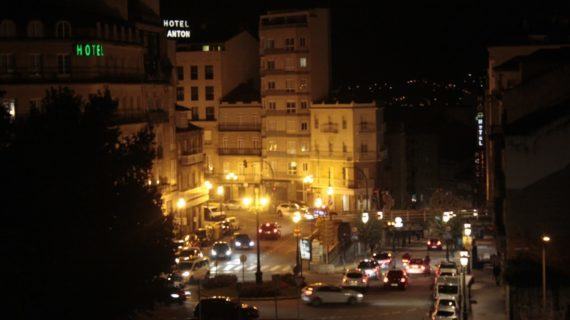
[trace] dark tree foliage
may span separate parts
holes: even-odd
[[[5,319],[126,319],[135,313],[151,309],[164,288],[160,274],[168,272],[172,261],[172,220],[162,214],[160,195],[155,187],[146,185],[155,155],[152,128],[148,126],[135,135],[127,138],[122,137],[112,121],[117,105],[108,92],[90,97],[86,102],[68,89],[51,89],[44,98],[42,111],[32,111],[29,117],[9,124],[11,132],[10,143],[2,146],[0,153],[4,185],[0,249],[5,259],[2,289],[10,295],[11,316]]]
[[[379,245],[381,241],[383,225],[381,221],[377,219],[374,215],[366,224],[361,221],[357,221],[357,227],[359,240],[363,242],[370,250],[371,254],[373,252],[377,245]]]

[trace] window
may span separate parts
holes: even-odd
[[[40,110],[42,109],[42,99],[40,98],[36,98],[34,99],[30,99],[30,107],[31,109]]]
[[[308,123],[306,122],[302,122],[301,125],[301,131],[307,131],[308,129]]]
[[[56,25],[56,38],[63,39],[67,39],[71,37],[71,26],[69,22],[65,21],[59,21]]]
[[[361,153],[367,153],[368,151],[368,145],[364,143],[362,143],[361,146]]]
[[[288,165],[288,174],[291,175],[297,175],[297,163],[295,162],[290,162]]]
[[[197,80],[198,78],[198,66],[194,65],[191,65],[190,68],[190,79],[193,80]]]
[[[212,86],[206,86],[205,89],[205,99],[208,101],[210,101],[214,100],[214,87]]]
[[[206,107],[206,120],[215,120],[215,108],[211,106],[210,107]]]
[[[58,57],[58,74],[61,75],[69,75],[70,73],[70,55],[68,54],[60,54],[56,57]]]
[[[299,40],[299,47],[304,48],[306,47],[306,39],[304,37],[300,37]]]
[[[198,119],[199,121],[199,111],[198,107],[191,107],[191,120],[197,121]]]
[[[177,101],[183,101],[184,99],[184,87],[177,87],[176,91]]]
[[[268,143],[268,151],[277,151],[277,143],[275,141],[271,140],[269,140]]]
[[[271,101],[269,102],[268,103],[268,109],[271,110],[276,110],[276,102],[272,101]]]
[[[181,66],[177,66],[176,68],[177,80],[180,81],[184,80],[184,68]]]
[[[285,49],[288,50],[294,50],[294,38],[286,38],[285,41]]]
[[[270,90],[275,90],[276,88],[276,86],[275,81],[268,81],[267,84],[267,89]]]
[[[206,65],[205,68],[205,79],[210,80],[214,79],[214,69],[212,65]]]
[[[253,138],[252,140],[252,144],[254,149],[259,149],[261,148],[260,144],[260,140],[256,138]]]
[[[347,146],[343,141],[343,147],[342,145],[343,153],[347,153]]]
[[[265,43],[265,48],[268,49],[273,49],[275,46],[275,41],[272,39],[267,39]]]
[[[296,141],[287,141],[287,154],[296,154]]]
[[[240,149],[244,149],[245,147],[245,143],[243,138],[242,137],[238,137],[237,140],[237,148]]]
[[[14,63],[15,65],[14,59],[14,55],[11,53],[8,53],[4,54],[0,54],[0,73],[10,73],[14,72]]]
[[[295,102],[287,102],[286,105],[287,113],[293,114],[296,113],[296,106]]]
[[[286,91],[291,92],[295,91],[294,90],[294,81],[291,79],[287,79],[285,83],[285,87]]]
[[[345,117],[342,117],[342,129],[347,129],[347,122]]]
[[[329,153],[332,153],[333,151],[333,144],[334,143],[330,142],[328,144],[328,149]]]
[[[301,101],[301,109],[308,109],[308,102],[306,101]]]
[[[204,130],[204,138],[205,144],[211,144],[212,140],[212,131],[210,130]]]
[[[28,24],[27,33],[28,37],[33,38],[39,38],[43,37],[43,25],[40,21],[34,20],[36,21],[32,21]]]
[[[305,57],[301,57],[299,60],[299,66],[302,68],[306,68],[307,66],[307,58]]]
[[[302,164],[303,168],[303,171],[308,172],[309,171],[308,168],[308,163],[304,163]]]
[[[16,34],[16,27],[15,23],[11,20],[3,20],[0,24],[0,37],[14,37]]]
[[[198,101],[199,99],[199,94],[198,87],[194,86],[193,85],[190,89],[190,100],[193,101]]]
[[[314,120],[314,126],[317,130],[319,127],[319,123],[318,118],[315,117]]]
[[[267,61],[266,65],[266,69],[269,70],[275,70],[275,61],[274,61],[270,60],[272,61]]]
[[[307,87],[307,81],[304,79],[300,79],[299,82],[299,91],[306,91]]]

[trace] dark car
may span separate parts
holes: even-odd
[[[408,277],[405,271],[396,269],[392,269],[387,272],[383,280],[384,286],[384,287],[389,288],[396,288],[405,289],[408,285]]]
[[[214,297],[203,299],[197,304],[194,310],[194,318],[205,320],[216,320],[220,319],[227,320],[253,320],[259,318],[259,312],[256,307],[231,301],[228,297],[218,296],[214,296]]]
[[[234,238],[233,245],[235,249],[250,249],[254,247],[255,246],[255,242],[246,234],[240,233],[234,235]]]
[[[228,242],[222,241],[217,241],[217,243],[216,241],[212,247],[211,254],[211,255],[213,259],[224,259],[231,260],[231,256],[232,252],[231,248]]]
[[[281,236],[280,226],[276,223],[269,223],[269,222],[261,225],[258,231],[259,233],[259,238],[262,239],[269,239],[276,240],[280,238]]]
[[[183,304],[187,297],[190,293],[189,291],[175,286],[172,286],[168,288],[168,296],[167,298],[169,302],[173,302],[181,304]]]
[[[365,259],[361,261],[360,261],[357,267],[359,269],[363,271],[368,277],[377,279],[381,277],[381,269],[380,265],[375,261],[377,260],[369,259]]]
[[[427,250],[441,250],[443,249],[441,240],[434,238],[432,238],[427,241]]]
[[[375,252],[377,253],[373,253],[372,257],[381,267],[385,267],[389,265],[391,263],[392,257],[391,253],[387,252]]]
[[[204,247],[208,246],[211,242],[210,232],[205,228],[199,228],[196,232],[197,239],[200,247]]]

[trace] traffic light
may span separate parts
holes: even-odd
[[[246,168],[247,168],[248,164],[247,165],[247,160],[243,160],[243,167]]]

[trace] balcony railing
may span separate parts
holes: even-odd
[[[320,131],[324,133],[338,133],[338,124],[336,123],[329,122],[327,123],[323,123],[321,126],[321,127]]]
[[[218,154],[221,155],[246,155],[257,156],[261,156],[261,148],[218,148]]]
[[[308,48],[288,48],[282,47],[280,48],[261,48],[260,52],[262,56],[263,55],[280,54],[303,53],[307,53],[308,52]]]
[[[297,74],[307,74],[311,71],[307,68],[298,68],[292,69],[286,70],[288,69],[271,69],[261,68],[260,71],[261,76],[270,75],[276,75]]]
[[[223,123],[219,123],[218,127],[219,131],[261,131],[261,123],[241,123],[221,122]]]
[[[299,108],[295,109],[295,112],[293,112],[283,109],[276,110],[272,109],[265,109],[264,111],[264,115],[281,116],[281,115],[285,116],[306,115],[308,116],[310,114],[309,109],[302,109]]]
[[[199,152],[201,153],[187,154],[182,154],[179,156],[180,164],[184,166],[188,166],[196,164],[203,162],[203,153]]]

